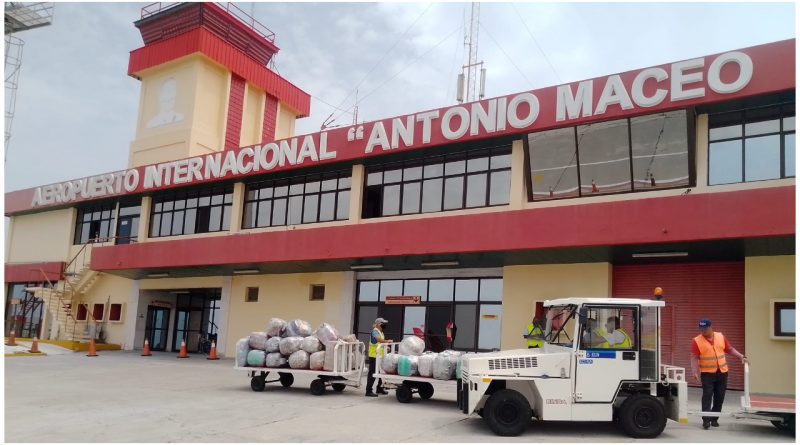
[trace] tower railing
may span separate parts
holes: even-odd
[[[275,33],[231,2],[214,2],[215,5],[223,10],[253,31],[257,34],[269,41],[274,43],[275,39]],[[154,15],[182,4],[184,2],[156,2],[147,5],[141,9],[141,19],[145,19]]]

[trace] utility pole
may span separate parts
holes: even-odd
[[[485,81],[486,71],[483,61],[478,62],[477,58],[478,48],[478,40],[480,8],[480,3],[474,1],[471,6],[469,26],[465,27],[465,35],[464,40],[466,59],[465,63],[462,67],[462,73],[459,74],[457,86],[457,99],[458,103],[475,101],[477,93],[478,99],[482,99],[485,94]],[[480,66],[480,84],[476,85],[478,82],[478,69]]]

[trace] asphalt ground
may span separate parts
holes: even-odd
[[[199,354],[187,359],[177,359],[175,353],[155,353],[150,357],[141,357],[139,352],[101,351],[99,357],[90,358],[81,353],[32,357],[5,357],[5,423],[4,438],[7,442],[409,442],[635,442],[609,423],[532,422],[523,436],[510,438],[495,436],[478,416],[465,417],[455,406],[455,390],[437,390],[432,399],[425,401],[415,398],[411,404],[399,404],[393,394],[376,398],[364,398],[364,388],[347,388],[341,393],[327,392],[321,396],[312,396],[309,390],[310,376],[297,377],[292,388],[283,388],[277,383],[270,383],[264,392],[253,392],[246,372],[234,370],[232,359],[209,361]],[[669,421],[662,435],[646,442],[794,442],[794,437],[778,430],[767,421],[737,420],[724,415],[737,409],[740,393],[729,391],[720,421],[721,427],[703,431],[699,417],[691,415],[688,425]],[[699,411],[699,392],[691,388],[689,409]]]

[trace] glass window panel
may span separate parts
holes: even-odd
[[[84,223],[82,226],[79,244],[84,244],[88,242],[90,235],[91,225],[88,223]],[[158,232],[159,225],[158,224],[158,220],[154,219],[154,229],[151,235],[157,236]],[[157,215],[157,217],[159,216],[161,215]]]
[[[286,199],[276,199],[273,201],[272,226],[279,226],[286,225]]]
[[[742,182],[742,140],[731,140],[733,141],[717,142],[709,144],[709,185],[724,184]]]
[[[160,236],[169,236],[172,224],[172,213],[163,213],[162,217]]]
[[[491,169],[510,168],[511,166],[511,154],[503,154],[501,155],[496,155],[491,158],[491,166],[490,164]]]
[[[631,136],[633,155],[634,189],[647,189],[685,186],[689,185],[688,138],[686,111],[681,110],[676,112],[654,114],[631,119]]]
[[[186,203],[186,207],[189,208],[193,208],[197,207],[198,203],[198,198],[194,197],[195,198],[191,198],[187,199]]]
[[[184,229],[183,234],[191,234],[195,233],[196,214],[197,210],[195,209],[186,210],[185,214]]]
[[[375,320],[378,316],[378,307],[374,305],[368,306],[360,306],[358,309],[358,320],[357,331],[360,333],[367,333],[367,342],[369,342],[369,334],[371,334],[372,326]],[[377,301],[377,297],[376,299],[373,301]]]
[[[173,210],[174,206],[174,202],[172,201],[167,201],[163,203],[163,209],[164,211],[168,211]]]
[[[175,209],[184,209],[186,201],[184,200],[178,200],[174,202]]]
[[[423,332],[425,329],[425,319],[426,307],[417,307],[407,306],[405,309],[403,324],[403,335],[414,335],[414,327]]]
[[[302,183],[298,184],[294,184],[290,185],[289,190],[289,194],[291,195],[295,195],[302,194],[304,189],[304,185],[305,184]]]
[[[109,219],[111,216],[111,211],[109,210],[105,210],[103,211],[102,212],[102,219]]]
[[[764,107],[745,110],[745,136],[760,135],[760,134],[775,133],[780,131],[780,121],[781,113],[779,105],[772,107]]]
[[[402,213],[405,214],[420,213],[420,198],[421,182],[414,182],[412,183],[407,183],[403,184],[403,196]]]
[[[350,190],[346,190],[338,192],[337,211],[336,220],[347,220],[349,217],[349,206]]]
[[[531,188],[534,200],[542,200],[558,198],[577,197],[579,193],[578,185],[577,154],[575,146],[574,128],[564,128],[560,129],[528,134],[529,150],[529,156],[531,167]]]
[[[302,220],[303,200],[303,195],[299,196],[292,196],[289,198],[288,209],[288,218],[287,225],[300,224]]]
[[[466,207],[480,207],[486,205],[487,193],[487,174],[475,174],[467,176],[467,186]]]
[[[305,183],[305,193],[315,193],[320,191],[320,182],[317,180]]]
[[[173,214],[172,230],[171,234],[175,235],[183,234],[182,233],[184,213],[183,211],[178,211]]]
[[[477,301],[478,299],[479,279],[468,279],[466,280],[456,280],[455,285],[455,301]]]
[[[581,192],[585,195],[595,193],[613,193],[631,190],[630,161],[627,120],[616,120],[612,121],[578,126],[578,146],[580,161]]]
[[[780,131],[780,119],[771,120],[756,122],[745,123],[745,135],[749,136],[770,133],[776,133]]]
[[[159,236],[160,232],[160,226],[161,214],[155,214],[152,219],[150,235],[151,237],[155,237]],[[84,229],[86,238],[88,238],[88,225],[84,225]],[[82,231],[82,240],[84,235]]]
[[[464,173],[465,171],[466,162],[463,160],[456,160],[445,163],[445,174],[448,175]]]
[[[727,126],[723,127],[711,128],[709,131],[709,140],[711,141],[741,137],[742,137],[742,127],[740,123],[735,125]]]
[[[437,164],[424,165],[424,177],[429,178],[442,176],[444,171],[444,163],[435,163]]]
[[[478,345],[478,349],[500,349],[501,325],[501,311],[502,305],[492,304],[481,304],[480,309]]]
[[[325,193],[321,195],[320,212],[319,221],[330,221],[335,219],[335,204],[336,192],[330,193]],[[324,183],[323,186],[324,189]]]
[[[213,205],[222,204],[223,202],[223,195],[219,194],[217,194],[211,196],[211,204]]]
[[[211,198],[208,196],[198,197],[198,207],[207,206],[209,206],[211,201]]]
[[[262,187],[259,192],[259,198],[261,199],[265,199],[272,198],[273,194],[273,188],[271,187]]]
[[[136,206],[124,207],[120,209],[120,216],[130,216],[139,215],[141,211],[141,206]]]
[[[501,278],[495,279],[481,279],[480,288],[480,301],[502,301],[503,287],[503,282]]]
[[[337,187],[337,181],[334,177],[334,179],[330,179],[322,181],[321,186],[321,190],[326,191],[335,190]]]
[[[379,281],[359,281],[359,295],[358,297],[359,301],[378,301]],[[369,322],[370,325],[377,317],[373,317]]]
[[[109,235],[109,231],[110,225],[108,220],[103,220],[100,225],[100,231],[99,236],[102,238],[107,238]]]
[[[383,201],[382,216],[396,215],[399,214],[400,206],[400,194],[401,186],[399,185],[394,185],[384,186],[383,191]]]
[[[381,172],[372,172],[367,175],[367,185],[378,185],[382,184],[382,177],[383,173]]]
[[[209,230],[210,232],[219,231],[221,227],[222,207],[217,206],[210,208]]]
[[[408,167],[404,169],[403,177],[403,181],[417,180],[422,178],[422,169],[421,165],[416,167]]]
[[[244,208],[243,228],[251,228],[256,227],[257,219],[256,211],[257,209],[257,202],[248,202],[250,203],[245,203]]]
[[[458,176],[460,177],[453,177],[445,179],[444,196],[444,210],[459,209],[463,207],[464,177]]]
[[[718,114],[713,114],[709,116],[709,140],[714,141],[724,139],[742,137],[742,132],[743,114],[737,111],[737,112]]]
[[[501,171],[495,171],[491,173],[490,184],[490,188],[489,205],[497,205],[508,204],[510,199],[510,180],[511,174],[510,170],[505,170]]]
[[[785,177],[794,177],[795,175],[795,135],[795,133],[784,135],[785,159]]]
[[[257,199],[258,197],[258,190],[254,190],[248,188],[246,192],[246,195],[245,200],[248,201],[252,201]]]
[[[434,179],[430,179],[423,181],[422,206],[422,212],[440,212],[442,208],[443,178],[436,178]]]
[[[404,285],[404,290],[403,292],[405,296],[420,296],[422,301],[427,301],[428,287],[428,280],[405,280]]]
[[[455,331],[453,341],[453,347],[460,350],[475,350],[475,332],[477,309],[475,305],[469,304],[457,304],[455,307],[455,316],[454,325]]]
[[[780,332],[786,334],[796,334],[796,326],[795,309],[782,309],[779,311],[780,317]]]
[[[308,223],[317,222],[317,215],[319,200],[319,195],[307,195],[304,201],[303,222]]]
[[[792,117],[788,117],[783,119],[783,131],[790,131],[795,130],[795,118],[793,115]]]
[[[479,158],[475,158],[467,160],[467,172],[474,172],[487,170],[489,167],[489,157],[481,157]]]
[[[347,177],[343,177],[339,179],[339,189],[350,189],[351,187],[351,178],[352,177],[348,176]]]
[[[274,196],[276,197],[280,197],[287,196],[288,192],[288,186],[284,185],[280,186],[278,186],[274,188]]]
[[[158,202],[154,204],[154,212],[158,212],[162,211],[162,205],[164,205],[160,202]],[[86,214],[84,216],[84,221],[88,221],[89,220],[89,216],[90,215]]]
[[[381,281],[379,297],[380,301],[385,301],[387,296],[402,296],[402,280],[383,280]]]
[[[222,207],[223,212],[222,217],[222,225],[221,230],[225,231],[229,230],[230,226],[231,210],[231,206],[227,205]]]
[[[745,139],[745,181],[754,181],[780,178],[780,135],[771,135]]]
[[[233,194],[231,193],[225,193],[224,196],[224,203],[232,203]]]
[[[435,279],[429,281],[429,301],[453,301],[454,283],[454,279]]]
[[[270,226],[270,223],[272,211],[272,202],[268,200],[260,202],[258,207],[257,226],[260,227],[266,227]]]
[[[384,172],[384,184],[389,183],[400,182],[402,177],[402,169],[396,169],[394,170],[389,170]]]

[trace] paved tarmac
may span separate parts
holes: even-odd
[[[252,392],[245,372],[232,370],[232,360],[207,361],[204,356],[194,355],[188,359],[178,360],[175,353],[156,353],[151,357],[141,357],[139,352],[99,351],[100,357],[90,358],[81,353],[35,357],[6,357],[5,362],[5,442],[420,442],[636,442],[607,423],[532,422],[524,436],[512,438],[496,437],[478,416],[463,416],[455,407],[455,391],[439,391],[428,402],[415,398],[411,404],[399,404],[393,394],[376,398],[365,398],[362,389],[347,388],[343,393],[326,392],[323,396],[311,396],[308,387],[311,377],[298,377],[291,388],[285,389],[276,383],[268,384],[265,392]],[[683,425],[670,421],[661,437],[644,442],[794,442],[793,437],[779,431],[767,422],[720,418],[721,428],[701,430],[699,417],[691,416],[689,424]],[[740,393],[729,391],[724,412],[735,411]],[[699,392],[691,389],[690,410],[699,410]]]

